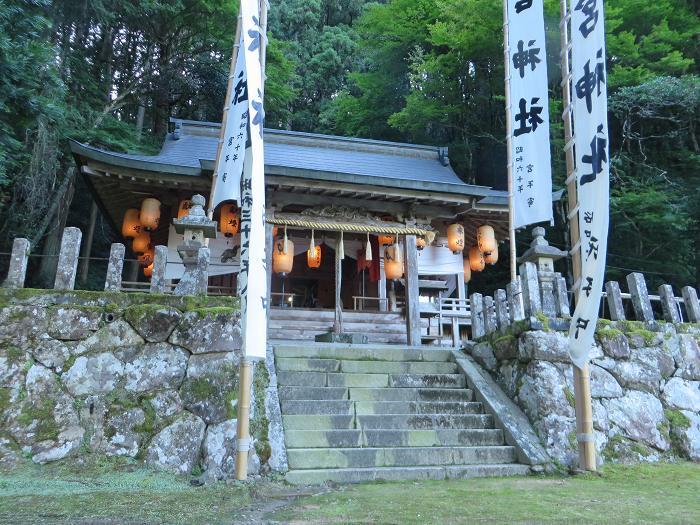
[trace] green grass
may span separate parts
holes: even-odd
[[[667,524],[700,523],[700,465],[688,463],[627,466],[613,465],[604,467],[601,476],[589,474],[577,477],[506,478],[364,484],[344,487],[340,490],[302,499],[274,515],[274,519],[284,522],[309,523],[456,524],[533,524],[576,523],[599,524]]]

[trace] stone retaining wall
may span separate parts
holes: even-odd
[[[596,347],[591,356],[591,386],[596,448],[600,461],[654,461],[676,457],[700,461],[700,324],[643,323],[634,321],[600,321],[596,336]],[[566,333],[550,330],[548,321],[533,318],[531,322],[521,321],[504,333],[495,332],[468,346],[467,350],[479,364],[489,371],[505,391],[525,412],[552,458],[564,465],[571,466],[577,463],[576,430],[571,360],[567,352],[568,339]]]
[[[237,375],[241,343],[238,302],[236,298],[176,297],[163,295],[33,290],[0,291],[0,463],[11,463],[23,455],[39,463],[90,453],[132,457],[180,474],[203,473],[209,479],[233,477],[235,459]],[[264,362],[256,364],[251,429],[255,444],[249,462],[251,474],[267,468],[271,453],[265,404],[269,376]]]

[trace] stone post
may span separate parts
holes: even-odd
[[[125,247],[122,243],[113,243],[111,246],[107,271],[104,290],[109,291],[118,291],[121,289],[123,265],[124,265]]]
[[[11,258],[7,277],[2,287],[14,289],[24,287],[26,272],[30,250],[30,242],[24,238],[15,238],[13,242]]]
[[[658,290],[661,302],[664,319],[669,322],[678,324],[681,323],[681,317],[678,302],[677,302],[671,285],[665,284],[660,286]]]
[[[73,227],[66,227],[63,232],[54,285],[54,289],[72,290],[74,288],[77,271],[82,234],[79,228]]]
[[[542,308],[539,289],[539,283],[537,269],[535,264],[531,262],[526,262],[520,265],[520,276],[521,280],[523,304],[525,317],[531,317],[542,312]]]
[[[508,301],[509,315],[511,323],[522,320],[525,318],[523,303],[521,282],[519,277],[516,277],[516,279],[508,284],[506,289]]]
[[[643,274],[635,272],[628,275],[626,278],[634,309],[637,320],[645,322],[654,322],[654,317],[652,307],[650,302],[646,285]]]
[[[504,332],[509,328],[510,322],[508,311],[508,304],[506,291],[503,289],[497,289],[494,295],[496,319],[498,327],[501,332]]]
[[[692,286],[686,286],[682,288],[682,296],[684,300],[686,314],[688,322],[696,323],[700,323],[700,303],[698,299],[697,291]]]
[[[616,281],[609,281],[605,283],[605,291],[606,291],[608,307],[610,312],[610,319],[614,321],[626,320],[626,318],[619,285]]]
[[[487,335],[497,330],[495,308],[494,301],[493,297],[489,296],[484,296],[483,301],[484,329]]]
[[[155,247],[154,252],[153,273],[152,271],[150,290],[151,293],[165,293],[165,275],[168,251],[167,246],[160,245]]]
[[[556,313],[557,317],[566,319],[571,317],[570,305],[567,290],[566,280],[561,275],[557,273],[554,282],[554,294],[556,306]]]
[[[470,295],[470,311],[471,317],[472,339],[477,339],[485,335],[485,330],[483,304],[483,300],[482,295],[478,293],[475,293]]]
[[[412,346],[416,346],[421,344],[421,331],[419,303],[419,294],[417,248],[415,235],[406,235],[404,244],[405,248],[404,252],[405,270],[405,288],[406,316],[408,344]]]

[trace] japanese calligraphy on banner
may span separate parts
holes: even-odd
[[[543,0],[507,0],[510,93],[512,165],[511,169],[514,215],[513,219],[514,227],[518,228],[534,223],[552,220],[552,193],[549,124],[547,69],[543,7]]]
[[[231,96],[226,114],[226,120],[223,124],[224,128],[223,142],[221,147],[220,156],[215,175],[214,191],[210,200],[210,209],[214,209],[222,202],[228,200],[234,200],[240,204],[240,185],[244,159],[247,136],[248,102],[248,93],[245,63],[245,53],[239,51],[236,62],[232,81]]]
[[[266,354],[267,314],[267,288],[265,242],[265,196],[263,130],[264,115],[263,104],[263,82],[260,55],[262,43],[266,37],[261,32],[259,20],[258,0],[241,0],[241,7],[243,43],[239,53],[245,54],[245,65],[247,77],[248,99],[247,111],[250,140],[250,147],[247,151],[240,186],[241,227],[241,240],[240,269],[238,279],[241,301],[243,350],[245,358],[264,359]]]
[[[570,354],[575,366],[582,367],[587,363],[594,336],[604,281],[609,217],[609,171],[606,74],[605,68],[604,15],[603,0],[571,0],[571,32],[572,54],[571,69],[573,121],[574,125],[575,171],[578,196],[578,218],[580,233],[581,276],[577,303],[570,329]]]

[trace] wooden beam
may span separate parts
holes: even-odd
[[[86,234],[85,241],[82,246],[82,251],[81,256],[82,258],[79,277],[79,282],[84,285],[87,280],[89,268],[89,258],[91,255],[98,208],[97,203],[93,200],[92,200],[88,225],[88,229]]]

